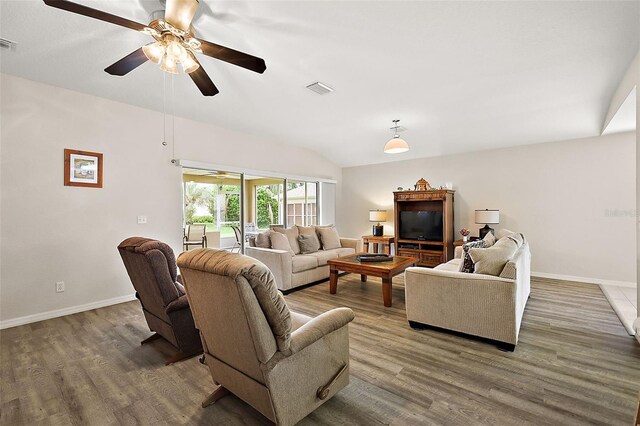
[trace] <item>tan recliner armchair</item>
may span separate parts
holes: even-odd
[[[201,404],[205,407],[230,392],[246,402],[278,425],[293,425],[329,399],[349,383],[349,346],[348,323],[354,319],[354,313],[349,308],[337,308],[313,318],[289,311],[283,296],[277,289],[273,276],[267,267],[255,259],[245,256],[212,249],[198,249],[180,254],[178,261],[193,315],[203,343],[206,363],[218,388]]]

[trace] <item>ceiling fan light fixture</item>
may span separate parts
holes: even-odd
[[[185,73],[189,74],[197,70],[200,66],[198,62],[194,58],[192,53],[188,52],[184,60],[181,61],[182,66]]]
[[[162,58],[165,53],[165,48],[163,44],[159,42],[154,43],[143,46],[142,50],[146,57],[151,61],[157,64],[161,61]]]
[[[187,55],[187,51],[178,41],[172,40],[167,43],[166,50],[166,54],[175,62],[182,61]]]
[[[159,65],[160,65],[160,69],[168,73],[174,74],[178,74],[179,72],[178,67],[178,63],[166,53],[165,53],[162,58]]]

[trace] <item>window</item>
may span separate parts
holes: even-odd
[[[256,179],[254,185],[251,180],[247,180],[247,184],[252,184],[255,188],[254,194],[255,196],[255,224],[259,230],[267,229],[273,225],[283,225],[283,213],[282,215],[284,181],[280,180],[281,184],[275,181],[271,183],[263,184],[260,183],[269,179]]]
[[[317,225],[317,182],[287,181],[287,226],[297,225],[306,226]]]

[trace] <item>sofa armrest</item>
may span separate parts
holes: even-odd
[[[189,309],[189,303],[186,294],[183,294],[183,295],[169,303],[166,307],[165,310],[166,314],[168,314],[175,311],[183,309]]]
[[[292,264],[292,256],[290,251],[252,247],[247,247],[245,250],[247,255],[258,260],[267,266],[274,276],[278,289],[283,290],[291,288]]]
[[[312,319],[293,332],[291,338],[290,348],[292,353],[298,352],[329,334],[349,324],[356,316],[350,308],[335,308]]]
[[[463,247],[461,246],[456,246],[454,250],[454,259],[455,257],[457,259],[462,258],[463,251]]]
[[[349,238],[340,238],[340,242],[342,247],[345,248],[353,248],[357,254],[363,251],[362,241],[361,239]]]
[[[515,281],[513,280],[491,275],[479,274],[444,270],[420,267],[408,267],[405,272],[405,280],[412,278],[417,278],[429,276],[434,277],[467,281],[467,280],[494,281],[512,283]]]

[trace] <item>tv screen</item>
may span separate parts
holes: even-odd
[[[400,211],[400,230],[399,234],[401,239],[412,239],[426,241],[443,241],[443,221],[442,212],[430,211]]]

